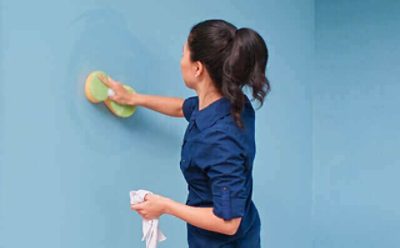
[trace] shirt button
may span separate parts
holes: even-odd
[[[182,162],[185,162],[185,159],[183,159]]]

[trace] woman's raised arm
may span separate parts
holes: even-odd
[[[167,115],[175,117],[183,117],[182,104],[183,106],[184,99],[175,97],[169,97],[153,95],[137,94],[132,95],[132,105],[138,105],[158,112]]]
[[[152,95],[141,94],[135,92],[131,93],[126,90],[120,82],[114,80],[110,77],[100,77],[100,78],[104,84],[105,84],[114,91],[114,95],[110,96],[110,99],[120,104],[141,106],[158,112],[169,116],[178,117],[184,117],[182,107],[184,99],[175,97],[171,97]]]

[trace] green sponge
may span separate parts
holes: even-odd
[[[105,104],[112,113],[119,117],[126,118],[134,114],[136,110],[136,106],[126,105],[119,104],[113,101],[108,98],[109,95],[113,94],[113,90],[106,86],[99,77],[101,76],[108,77],[107,74],[101,71],[94,71],[88,75],[85,85],[85,92],[86,96],[90,102],[95,103],[104,102]],[[137,92],[133,88],[127,85],[122,86],[129,92]]]

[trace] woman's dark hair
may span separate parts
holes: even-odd
[[[188,43],[192,61],[199,61],[204,64],[217,89],[230,101],[232,107],[231,111],[235,121],[239,127],[243,128],[243,124],[240,116],[245,104],[245,96],[242,90],[244,86],[248,86],[252,88],[253,99],[257,99],[260,103],[260,108],[263,104],[264,98],[270,90],[270,85],[265,73],[268,56],[268,51],[264,40],[257,32],[249,28],[242,28],[238,29],[230,23],[223,20],[207,20],[194,25],[191,29],[188,39]]]

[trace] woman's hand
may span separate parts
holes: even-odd
[[[113,80],[110,76],[106,77],[102,75],[98,76],[102,82],[108,87],[114,91],[114,95],[108,97],[111,99],[111,100],[123,105],[137,105],[136,101],[138,97],[138,94],[133,92],[132,93],[127,91],[119,81]]]
[[[137,211],[145,220],[149,220],[159,218],[159,216],[165,213],[166,211],[167,201],[168,203],[169,199],[165,197],[159,195],[153,194],[146,194],[145,199],[145,201],[140,203],[135,204],[131,204],[131,209]]]

